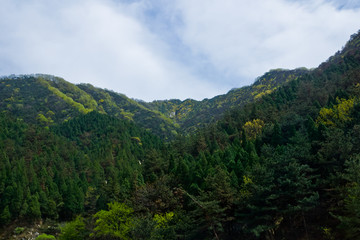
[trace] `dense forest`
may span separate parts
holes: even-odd
[[[2,78],[0,82],[0,237],[7,239],[21,239],[35,223],[38,232],[35,239],[270,239],[360,239],[360,32],[354,34],[342,49],[315,69],[273,70],[261,77],[251,86],[232,90],[227,94],[203,101],[181,100],[158,101],[147,103],[130,99],[123,95],[97,88],[87,84],[73,85],[60,78],[43,75],[11,76]]]

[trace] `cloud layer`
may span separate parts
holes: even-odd
[[[0,41],[0,75],[35,73],[45,73],[61,76],[73,83],[91,83],[96,86],[123,93],[130,97],[146,100],[178,98],[182,99],[189,98],[201,99],[223,93],[231,88],[251,84],[255,78],[271,68],[315,67],[344,45],[349,36],[360,28],[360,10],[351,0],[341,5],[336,2],[314,1],[303,0],[299,1],[271,0],[267,1],[209,0],[176,0],[172,1],[158,0],[119,1],[109,0],[48,1],[44,0],[0,0],[0,30],[2,34]]]

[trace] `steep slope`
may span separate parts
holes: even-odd
[[[155,134],[165,139],[168,138],[173,138],[177,133],[178,129],[178,125],[174,124],[172,120],[166,117],[161,113],[157,111],[151,110],[147,108],[135,101],[129,98],[122,94],[117,93],[112,91],[96,88],[89,84],[81,84],[77,86],[84,91],[92,96],[98,104],[100,111],[104,112],[112,116],[123,118],[133,121],[146,129],[151,131]]]

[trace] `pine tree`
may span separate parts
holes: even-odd
[[[31,197],[28,200],[28,208],[26,214],[27,218],[30,220],[36,220],[41,218],[41,214],[40,205],[38,198],[38,194],[37,194],[29,196]]]
[[[7,204],[4,209],[0,212],[0,223],[4,225],[6,225],[11,219],[11,214],[9,208],[9,207]]]

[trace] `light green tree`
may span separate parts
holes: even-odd
[[[169,213],[159,214],[155,214],[152,220],[156,223],[150,238],[153,240],[161,240],[165,239],[167,240],[176,239],[176,235],[174,230],[174,226],[171,225],[171,221],[172,221],[174,217],[174,213],[172,212],[167,212]]]
[[[254,139],[260,134],[261,134],[262,130],[265,125],[264,121],[263,121],[259,119],[254,119],[254,120],[246,122],[243,127],[246,135],[249,139],[253,140]]]
[[[322,108],[319,113],[319,115],[316,121],[319,125],[321,123],[327,126],[342,126],[347,122],[352,121],[351,114],[354,108],[354,104],[356,103],[356,99],[352,98],[347,100],[345,99],[341,99],[337,98],[336,101],[338,103],[331,108]]]
[[[65,224],[65,226],[61,227],[61,233],[59,237],[59,240],[81,240],[86,239],[86,234],[84,218],[80,216],[79,215],[76,219],[72,221]]]
[[[100,237],[110,237],[125,240],[130,239],[129,234],[133,224],[133,219],[132,217],[133,209],[122,203],[117,202],[113,202],[108,204],[108,210],[102,210],[96,213],[94,216],[96,219],[95,225],[94,232],[91,236]]]

